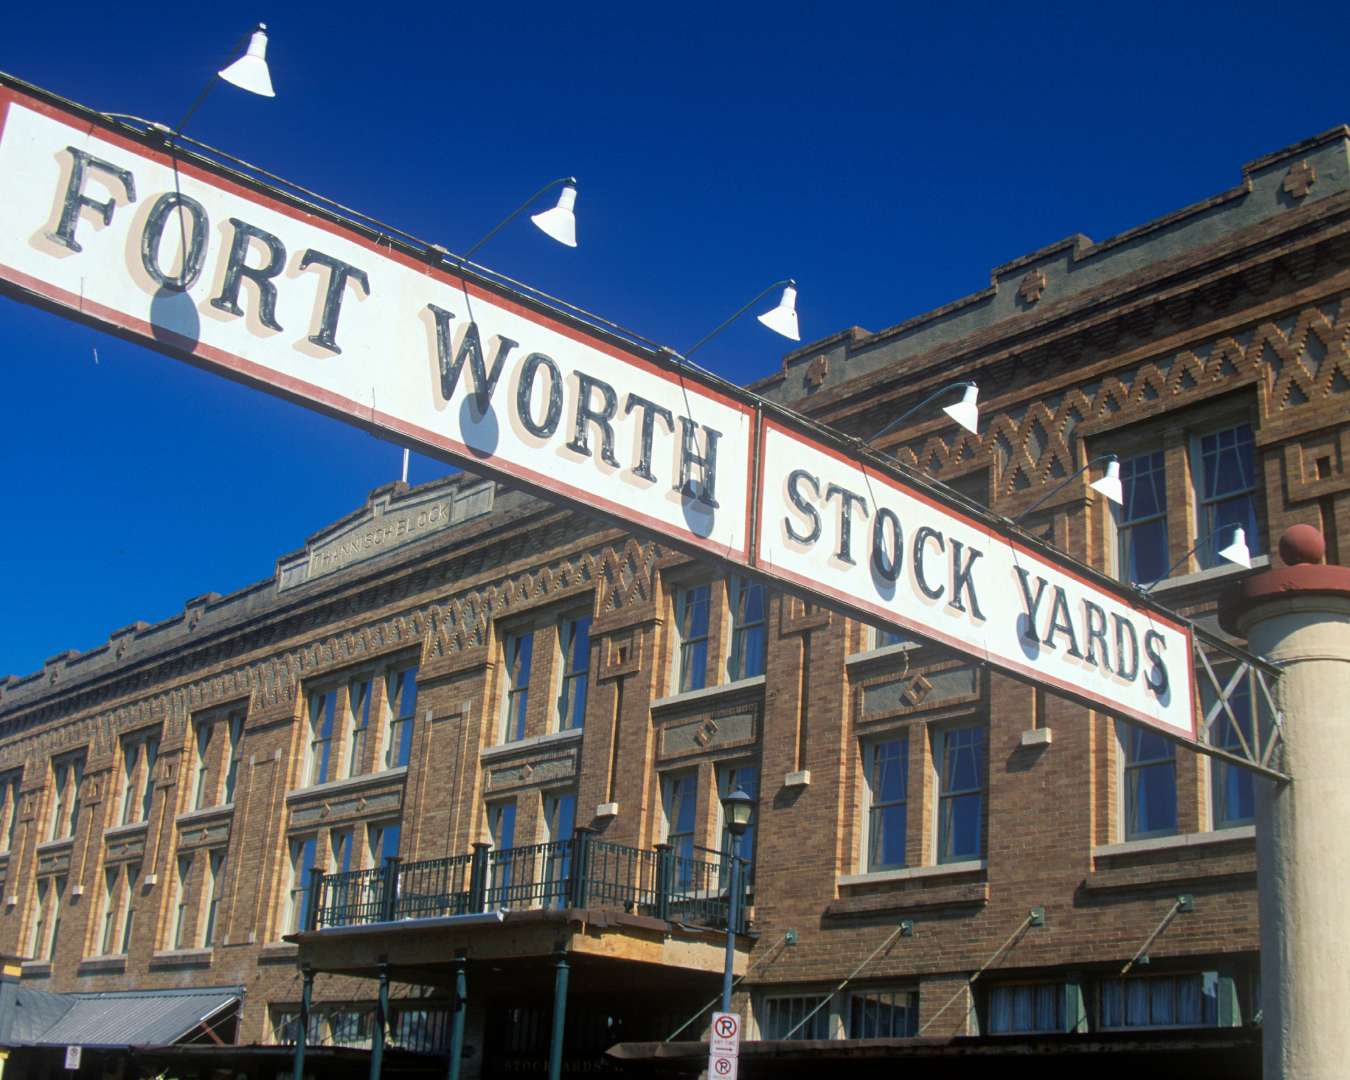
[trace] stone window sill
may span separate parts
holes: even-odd
[[[755,690],[762,690],[766,683],[766,675],[757,675],[752,677],[710,687],[675,694],[653,701],[650,706],[651,711],[655,712],[684,707],[698,703],[714,703],[724,698],[730,698]]]
[[[21,962],[22,977],[41,977],[50,976],[52,971],[52,965],[50,961],[29,960]]]
[[[376,787],[405,779],[407,772],[407,766],[401,766],[390,769],[327,782],[293,790],[287,793],[286,798],[287,802],[313,798],[318,798]]]
[[[145,832],[148,828],[148,821],[139,821],[107,828],[104,832],[105,840],[113,840],[136,835]]]
[[[1181,589],[1200,584],[1219,582],[1249,572],[1246,568],[1233,564],[1225,563],[1221,565],[1185,574],[1167,578],[1153,586],[1149,591],[1150,595],[1162,594],[1172,590]],[[1270,566],[1270,560],[1268,554],[1252,557],[1251,564],[1252,571]]]
[[[124,954],[110,954],[108,955],[92,956],[83,958],[79,965],[79,974],[89,974],[104,972],[116,973],[125,971],[128,956]]]
[[[1205,846],[1234,843],[1255,839],[1255,828],[1252,824],[1219,830],[1173,835],[1121,842],[1098,846],[1093,849],[1094,858],[1112,857]]]
[[[903,655],[920,648],[921,643],[916,641],[903,641],[895,644],[874,648],[851,654],[845,659],[846,667],[880,661],[893,657]]]
[[[201,808],[181,813],[174,819],[177,825],[188,825],[231,815],[235,805],[231,802],[214,806]]]
[[[986,869],[987,864],[985,859],[976,859],[937,865],[917,866],[884,871],[877,871],[846,875],[841,875],[838,880],[839,887],[858,885],[879,884],[923,878],[938,878],[972,873]]]
[[[201,948],[166,950],[155,951],[152,955],[152,963],[158,965],[205,965],[210,963],[213,955],[213,948]]]
[[[260,950],[260,959],[265,961],[294,958],[298,955],[298,945],[294,943],[285,941],[275,941],[263,945]]]
[[[480,761],[489,761],[540,748],[580,741],[583,735],[582,727],[563,731],[549,733],[482,748],[480,752]]]
[[[925,866],[840,876],[838,880],[841,896],[827,905],[823,913],[825,919],[847,919],[887,914],[983,905],[989,902],[990,886],[984,876],[986,860],[968,860],[936,866]]]

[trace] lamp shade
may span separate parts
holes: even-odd
[[[794,341],[800,340],[797,315],[795,308],[797,289],[790,284],[784,288],[781,299],[776,307],[757,316],[759,322],[775,332]]]
[[[1236,526],[1234,532],[1234,539],[1229,545],[1218,552],[1219,556],[1228,561],[1247,569],[1251,569],[1251,555],[1246,540],[1244,527]]]
[[[754,808],[754,799],[739,786],[735,790],[723,797],[721,801],[725,828],[734,836],[739,837],[748,829]]]
[[[961,401],[949,406],[945,406],[943,410],[947,415],[965,429],[973,433],[978,433],[978,389],[975,383],[967,383]]]
[[[265,24],[260,24],[252,34],[245,54],[227,67],[218,72],[219,77],[242,89],[264,97],[275,97],[266,58],[267,37]]]
[[[1117,505],[1123,505],[1123,490],[1120,475],[1120,466],[1119,459],[1113,456],[1107,463],[1105,475],[1099,479],[1092,482],[1089,486]]]
[[[556,241],[570,247],[577,247],[574,209],[577,196],[577,189],[569,183],[563,187],[556,206],[531,216],[531,221],[542,231]]]

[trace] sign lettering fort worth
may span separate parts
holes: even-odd
[[[454,461],[826,599],[876,622],[895,624],[1011,672],[1046,682],[1081,700],[1195,742],[1190,628],[1113,583],[855,452],[845,439],[734,387],[472,274],[450,273],[441,256],[377,233],[201,157],[173,153],[161,140],[0,75],[0,284],[6,291]]]

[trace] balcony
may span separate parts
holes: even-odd
[[[726,929],[728,914],[729,854],[692,846],[679,851],[666,844],[647,850],[602,841],[590,830],[581,828],[568,840],[494,850],[487,844],[476,844],[472,853],[416,862],[388,859],[381,868],[337,873],[310,872],[302,925],[306,931],[388,924],[506,911],[586,909],[615,911],[709,929]],[[748,865],[740,858],[737,934],[746,933]]]

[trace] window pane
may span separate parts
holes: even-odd
[[[705,585],[679,591],[676,597],[676,624],[680,644],[678,678],[678,691],[685,692],[704,688],[706,684],[707,650],[710,586]]]
[[[533,632],[509,635],[505,643],[507,691],[503,738],[503,742],[518,741],[525,736],[529,685],[532,663]]]
[[[1127,581],[1143,584],[1152,583],[1165,575],[1170,565],[1167,546],[1165,464],[1164,453],[1160,450],[1126,459],[1121,464],[1121,478],[1124,496],[1124,502],[1120,512],[1118,538],[1120,560],[1119,575]]]
[[[906,858],[908,752],[908,738],[869,745],[866,749],[870,803],[868,822],[868,846],[867,867],[868,871],[904,867]]]
[[[1173,744],[1161,735],[1141,725],[1125,725],[1124,740],[1126,750],[1124,773],[1126,840],[1175,833],[1177,824],[1176,777]]]
[[[765,590],[763,585],[740,576],[730,578],[728,591],[731,608],[732,628],[731,650],[728,663],[728,676],[732,681],[764,674],[765,668],[766,637],[765,632]]]
[[[981,853],[985,748],[983,727],[950,729],[940,734],[941,752],[939,762],[939,863],[978,858]]]
[[[558,705],[558,725],[560,730],[574,730],[583,727],[587,695],[590,643],[589,639],[591,615],[564,620],[559,629],[559,639],[563,676]]]
[[[1202,544],[1198,554],[1203,567],[1212,567],[1224,562],[1217,552],[1235,539],[1235,527],[1244,528],[1249,549],[1254,555],[1264,551],[1264,538],[1258,528],[1256,516],[1256,481],[1254,463],[1254,442],[1250,425],[1240,425],[1205,435],[1200,438],[1200,479],[1202,510]]]

